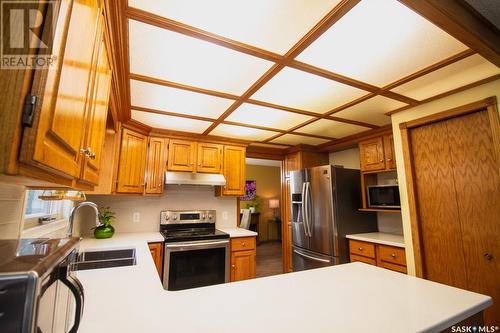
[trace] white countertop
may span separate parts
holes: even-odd
[[[258,233],[253,231],[241,228],[218,228],[218,230],[220,230],[229,234],[231,238],[240,237],[251,237],[256,236],[259,234]]]
[[[405,248],[404,238],[402,235],[390,234],[388,233],[374,232],[372,233],[366,233],[346,235],[346,238],[363,241],[370,242],[387,245]]]
[[[437,332],[484,309],[492,303],[490,297],[450,287],[361,263],[354,263],[282,275],[174,292],[163,290],[146,242],[160,240],[160,233],[118,235],[108,240],[83,239],[81,249],[129,247],[136,247],[137,265],[133,266],[79,271],[75,273],[84,286],[86,299],[83,317],[79,332],[142,332],[203,332],[210,333],[301,332]]]

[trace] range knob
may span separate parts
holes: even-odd
[[[209,221],[210,219],[211,221],[213,217],[210,213],[208,216]]]
[[[177,220],[177,216],[175,214],[173,217],[173,220]]]
[[[170,216],[169,215],[165,215],[165,220],[169,220],[170,218]]]
[[[202,220],[205,220],[206,217],[205,214],[202,214],[201,217]]]

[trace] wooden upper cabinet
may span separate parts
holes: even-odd
[[[90,154],[84,157],[81,180],[85,181],[96,186],[99,182],[99,174],[102,158],[106,128],[106,124],[108,109],[108,105],[111,83],[111,72],[104,40],[101,38],[98,62],[96,68],[96,72],[93,91],[93,97],[89,105],[91,107],[88,124],[88,129],[84,146]]]
[[[169,146],[168,157],[168,171],[182,171],[195,172],[196,168],[195,164],[197,151],[196,150],[196,142],[181,140],[170,140]]]
[[[197,144],[197,150],[198,152],[197,157],[196,168],[196,172],[207,173],[222,173],[222,164],[223,146],[218,144],[202,143],[201,142]]]
[[[145,169],[147,150],[148,136],[127,129],[123,129],[119,162],[117,186],[116,192],[121,193],[136,193],[140,194],[144,192],[145,178]]]
[[[164,181],[164,173],[166,170],[166,165],[168,145],[168,139],[163,138],[149,137],[148,154],[146,170],[146,181],[145,194],[159,194],[163,193]]]
[[[20,161],[55,173],[61,176],[74,179],[80,176],[81,162],[85,125],[88,116],[86,103],[89,99],[93,62],[97,60],[95,44],[100,12],[98,0],[78,0],[71,7],[71,1],[61,1],[52,45],[53,53],[57,57],[56,64],[47,70],[35,71],[32,92],[38,99],[35,120],[32,128],[27,127],[24,133],[20,156]]]
[[[246,148],[238,146],[224,146],[223,167],[223,171],[226,181],[226,185],[218,188],[216,194],[226,196],[237,196],[244,195],[245,191],[246,167],[245,169]]]
[[[383,137],[384,145],[384,149],[386,165],[386,169],[396,169],[396,164],[394,150],[394,143],[393,134],[388,134],[390,135],[386,135]]]
[[[377,137],[377,138],[366,140],[359,143],[360,153],[360,163],[361,171],[376,171],[385,169],[385,165],[384,150],[383,141],[382,137]]]
[[[359,142],[361,171],[377,171],[392,170],[396,169],[396,162],[395,162],[393,134],[388,134],[383,136]]]

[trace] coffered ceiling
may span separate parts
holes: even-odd
[[[436,26],[395,0],[342,1],[338,0],[260,0],[246,1],[224,0],[205,1],[169,0],[128,0],[128,7],[124,8],[126,20],[124,24],[128,46],[127,60],[131,119],[154,128],[244,140],[256,146],[283,148],[299,144],[319,145],[390,124],[390,112],[417,104],[440,94],[498,75],[500,69]]]

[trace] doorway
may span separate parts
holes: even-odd
[[[281,197],[281,161],[252,158],[246,158],[246,195],[240,198],[240,209],[250,209],[250,229],[258,233],[257,239],[256,262],[256,277],[262,277],[280,274],[283,272],[282,263],[281,224],[280,207],[282,202]]]
[[[402,124],[401,130],[408,188],[408,193],[417,275],[434,281],[492,296],[494,305],[485,311],[485,321],[487,325],[493,324],[495,318],[500,318],[500,290],[498,286],[498,276],[500,276],[500,254],[499,250],[500,238],[499,218],[500,214],[500,176],[499,171],[500,159],[500,122],[495,99],[489,99]]]

